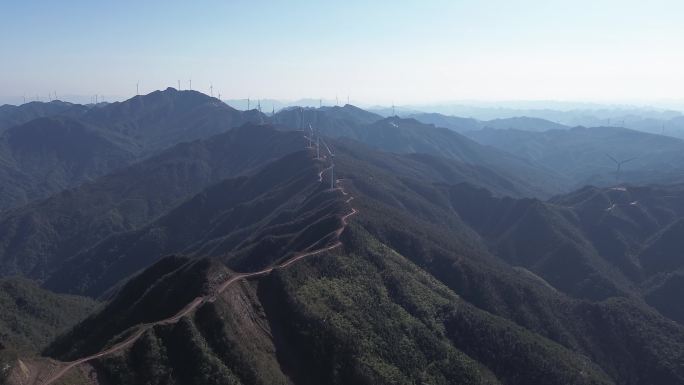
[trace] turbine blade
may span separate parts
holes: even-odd
[[[615,158],[608,154],[606,154],[607,157],[611,159],[611,160],[617,164],[621,163],[619,162],[615,159]]]

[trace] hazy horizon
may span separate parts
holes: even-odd
[[[439,112],[441,108],[460,107],[525,111],[538,110],[573,111],[610,109],[615,110],[643,110],[684,112],[684,99],[678,100],[647,102],[631,101],[595,101],[561,100],[470,100],[437,100],[432,102],[400,103],[393,103],[397,109],[414,110],[422,112]],[[278,109],[290,106],[319,106],[319,99],[323,107],[350,104],[364,109],[391,108],[392,102],[384,104],[350,99],[346,97],[330,98],[305,97],[293,99],[261,98],[249,98],[252,102],[251,108],[256,108],[257,102],[261,101],[263,112],[270,112],[273,105]],[[57,98],[54,97],[54,91],[51,91],[51,100],[48,94],[22,97],[10,97],[3,100],[0,96],[0,105],[19,105],[36,101],[47,102],[54,100],[78,104],[91,104],[95,102],[95,95],[61,95],[57,92]],[[248,98],[225,98],[221,95],[222,101],[238,109],[244,110],[247,103]],[[98,94],[98,102],[119,102],[127,100],[136,95],[116,96]],[[163,91],[165,88],[150,90],[145,90],[139,94],[143,95],[158,91]],[[192,89],[209,96],[211,91]],[[214,93],[214,97],[218,98],[218,94]],[[166,88],[178,88],[170,86]]]

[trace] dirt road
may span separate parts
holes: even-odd
[[[357,210],[352,208],[351,212],[341,217],[341,227],[333,232],[338,240],[332,245],[317,250],[301,253],[295,256],[279,265],[274,266],[255,272],[237,274],[228,279],[224,282],[211,294],[196,298],[174,315],[168,318],[152,323],[140,325],[135,333],[124,340],[103,351],[71,362],[65,363],[63,367],[43,382],[42,385],[51,385],[62,377],[71,369],[83,363],[109,355],[116,353],[128,347],[136,341],[147,331],[157,325],[168,325],[176,323],[182,318],[191,313],[204,303],[209,302],[214,302],[220,294],[224,291],[231,285],[240,280],[258,276],[266,275],[279,268],[286,268],[306,257],[312,256],[326,252],[342,246],[342,243],[338,239],[348,224],[348,218],[356,214]],[[319,172],[318,176],[319,182],[322,182],[322,174],[331,168],[329,167]],[[341,186],[335,189],[340,190],[343,195],[348,195]],[[345,201],[348,203],[354,198],[352,196]],[[338,179],[335,183],[339,183]]]

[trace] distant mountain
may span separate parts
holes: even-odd
[[[451,130],[428,124],[421,123],[414,119],[405,119],[394,117],[384,119],[352,106],[318,109],[292,109],[276,114],[276,123],[287,128],[299,128],[311,126],[319,129],[322,135],[337,138],[351,138],[383,151],[399,153],[418,153],[434,155],[457,160],[463,163],[484,167],[517,184],[517,189],[521,195],[549,196],[567,190],[568,184],[564,177],[539,164],[535,164],[507,153],[488,146],[483,146]]]
[[[552,130],[544,132],[533,132],[517,130],[484,130],[470,132],[466,135],[482,144],[492,146],[537,164],[543,165],[569,177],[577,187],[587,184],[613,185],[619,176],[619,182],[646,184],[653,183],[669,183],[684,181],[684,141],[668,137],[615,127],[599,127],[591,128],[577,127],[569,130]],[[622,165],[620,176],[616,174],[617,166],[610,157],[620,161],[634,159]]]
[[[134,140],[142,153],[153,153],[179,143],[208,137],[242,125],[248,122],[259,123],[263,116],[256,110],[242,112],[230,107],[217,99],[195,91],[178,91],[172,88],[161,91],[156,91],[146,95],[136,96],[123,102],[111,103],[99,108],[93,108],[81,119],[85,121]]]
[[[10,110],[24,110],[24,117],[46,114],[51,117],[36,118],[20,125],[7,128],[0,136],[0,212],[78,185],[150,156],[179,143],[205,138],[231,129],[247,122],[264,122],[264,116],[257,111],[240,112],[213,98],[197,92],[168,89],[137,97],[122,102],[94,105],[88,107],[59,102],[43,103],[30,103]]]
[[[36,202],[0,215],[0,275],[21,274],[44,280],[66,260],[80,251],[91,247],[110,235],[139,228],[176,205],[210,185],[226,178],[253,173],[269,162],[301,148],[303,143],[302,134],[290,132],[279,132],[265,126],[246,125],[208,139],[178,145],[156,156],[80,186],[55,195],[48,199]]]
[[[534,195],[543,196],[564,190],[566,182],[564,178],[541,165],[537,165],[507,153],[487,146],[483,146],[453,131],[420,123],[413,119],[387,118],[369,125],[357,128],[354,138],[380,150],[399,153],[424,153],[457,160],[466,164],[483,166],[516,183],[521,195]]]
[[[432,124],[438,127],[442,127],[450,129],[460,133],[482,129],[483,125],[483,122],[472,118],[465,118],[453,116],[449,116],[436,113],[417,113],[405,116],[406,118],[410,118],[426,124]]]
[[[515,129],[529,131],[542,131],[555,130],[568,129],[569,127],[558,123],[539,118],[525,117],[514,117],[510,118],[496,119],[483,122],[483,128],[506,129]]]
[[[30,102],[19,106],[7,105],[0,106],[0,132],[8,128],[26,123],[34,119],[46,117],[59,116],[78,117],[87,111],[90,107],[56,100],[47,103],[39,102]]]
[[[295,107],[288,108],[277,113],[273,119],[274,124],[285,128],[309,131],[309,125],[318,130],[322,135],[334,137],[345,136],[353,138],[360,127],[381,120],[381,116],[372,113],[351,105],[346,105],[342,107],[337,106],[333,107],[311,108]]]
[[[567,129],[569,127],[543,119],[527,117],[516,117],[496,119],[484,121],[471,118],[464,118],[444,115],[436,113],[421,113],[419,114],[412,114],[405,117],[415,119],[423,123],[432,124],[439,127],[445,127],[460,133],[464,133],[470,131],[475,131],[487,128],[504,129],[516,129],[526,131],[545,131],[553,129]]]

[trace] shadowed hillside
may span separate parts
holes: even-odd
[[[225,178],[253,173],[268,162],[301,148],[303,141],[300,134],[278,132],[269,127],[248,125],[205,140],[179,145],[147,160],[116,172],[74,189],[67,190],[48,199],[8,212],[0,217],[0,275],[21,274],[44,280],[67,259],[81,251],[90,248],[110,235],[139,228],[202,189]]]
[[[87,298],[74,296],[58,295],[42,289],[34,282],[21,278],[13,277],[0,279],[0,332],[0,361],[10,350],[29,351],[36,351],[41,349],[56,337],[74,325],[95,309],[95,302]]]
[[[99,244],[74,256],[64,263],[45,284],[53,290],[97,296],[125,277],[152,264],[159,258],[165,255],[178,253],[219,258],[232,268],[243,271],[257,270],[305,249],[338,227],[334,214],[345,207],[335,201],[336,194],[328,190],[318,177],[319,168],[307,152],[301,151],[273,162],[253,176],[226,180],[208,188],[141,229],[109,237]]]

